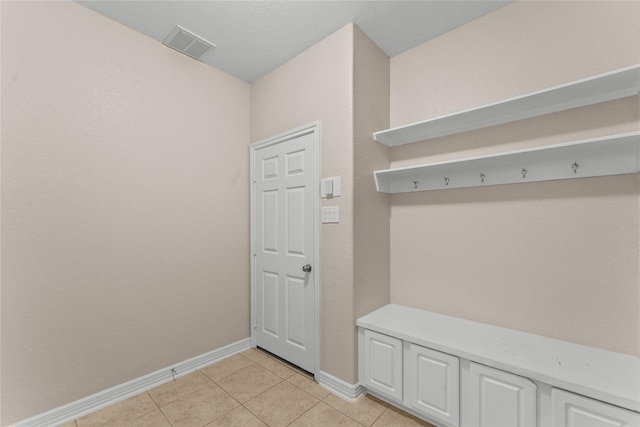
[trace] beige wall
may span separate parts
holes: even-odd
[[[2,264],[1,262],[2,258],[1,251],[2,253],[1,234],[1,225],[0,227],[0,399],[2,396],[2,350],[1,352],[2,344],[1,338],[2,332],[2,279],[1,281],[2,273]],[[2,209],[1,190],[2,181],[1,172],[1,165],[0,168],[0,225],[1,223],[1,213]],[[0,114],[0,166],[1,164],[1,146],[2,140],[1,136],[2,122],[2,114]],[[1,38],[0,41],[0,72],[2,69],[2,54]],[[0,36],[2,29],[2,8],[0,5]],[[0,401],[0,425],[2,425],[2,405]],[[0,105],[2,98],[2,86],[0,83]],[[0,113],[1,111],[1,104],[0,106]]]
[[[389,168],[389,148],[373,140],[373,132],[389,128],[389,95],[390,59],[356,26],[354,34],[354,158],[354,302],[356,319],[384,305],[389,303],[390,257],[389,251],[390,247],[389,194],[377,193],[372,171]]]
[[[340,223],[320,225],[320,263],[321,369],[352,384],[356,378],[353,365],[356,349],[351,326],[353,322],[353,258],[353,140],[352,91],[353,25],[349,24],[272,72],[255,81],[251,86],[251,140],[255,142],[315,121],[320,121],[320,177],[341,176],[342,196],[330,199],[322,199],[321,205],[340,206]]]
[[[18,421],[245,338],[249,337],[248,204],[249,85],[181,54],[72,2],[2,2],[2,354],[2,425]]]
[[[392,195],[391,222],[391,301],[397,303],[630,354],[640,354],[639,333],[639,197],[640,178],[636,175]],[[517,2],[391,59],[391,126],[397,126],[464,109],[639,63],[640,2],[545,2]],[[395,148],[390,156],[394,167],[588,138],[640,129],[638,96],[607,103]]]

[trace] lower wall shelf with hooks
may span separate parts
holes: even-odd
[[[497,154],[378,171],[374,172],[377,191],[385,193],[398,193],[532,182],[638,173],[640,169],[640,131],[623,134]]]

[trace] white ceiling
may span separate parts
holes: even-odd
[[[501,7],[511,2],[478,0],[468,1],[395,0],[389,1],[371,0],[347,1],[309,0],[285,1],[109,1],[77,0],[80,4],[161,42],[177,24],[218,46],[205,54],[199,60],[248,82],[252,81],[274,69],[350,22],[356,23],[388,56],[392,57]]]

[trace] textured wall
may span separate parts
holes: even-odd
[[[18,421],[236,341],[249,336],[248,203],[249,85],[189,58],[72,2],[2,2],[2,397],[2,425]]]
[[[390,59],[356,26],[354,34],[354,81],[353,85],[354,133],[354,295],[355,316],[354,323],[356,319],[384,305],[389,303],[390,256],[389,252],[390,218],[389,194],[377,193],[372,171],[389,168],[389,148],[373,140],[373,132],[389,128],[389,97]]]
[[[397,303],[630,354],[639,354],[639,176],[624,176],[416,193],[392,196],[391,225],[391,301]],[[391,126],[397,126],[472,107],[635,64],[640,63],[640,2],[515,2],[514,3],[400,55],[391,60]],[[639,130],[639,102],[637,96],[593,106],[394,148],[391,155],[394,167],[563,142]]]

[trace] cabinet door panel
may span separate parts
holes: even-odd
[[[364,381],[366,387],[398,400],[402,401],[402,341],[398,339],[382,334],[365,329],[364,335],[365,343],[365,366],[364,373],[365,377]]]
[[[469,410],[471,425],[482,427],[536,427],[536,386],[528,379],[471,362],[469,373],[470,386],[469,395]]]
[[[459,426],[459,358],[413,344],[409,344],[405,353],[404,378],[406,403],[416,410],[434,418],[441,420],[453,426]]]
[[[640,414],[617,407],[579,395],[557,389],[552,389],[552,400],[554,420],[555,427],[580,427],[584,426],[595,427],[633,427],[640,426]]]

